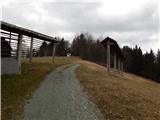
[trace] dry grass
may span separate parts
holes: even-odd
[[[80,80],[83,85],[85,90],[90,98],[97,106],[101,111],[107,119],[114,120],[160,120],[160,84],[153,82],[137,76],[131,74],[123,73],[123,76],[117,74],[111,73],[113,74],[108,74],[105,67],[90,62],[84,61],[74,57],[59,57],[55,59],[55,64],[51,63],[51,58],[39,58],[33,59],[33,63],[28,63],[28,61],[24,60],[22,66],[22,75],[2,75],[1,83],[2,93],[2,103],[1,107],[2,113],[2,120],[13,119],[17,119],[16,117],[21,114],[23,109],[23,105],[26,100],[31,97],[33,92],[39,87],[41,82],[45,76],[49,72],[59,66],[70,63],[78,63],[82,65],[76,70],[77,76]]]
[[[20,75],[2,75],[1,78],[1,99],[1,116],[3,120],[18,119],[20,119],[19,116],[22,112],[25,101],[31,97],[33,92],[39,87],[41,82],[45,76],[47,74],[52,70],[58,67],[59,66],[66,64],[71,63],[71,60],[74,60],[74,58],[60,57],[56,57],[55,60],[55,64],[52,63],[52,58],[46,57],[42,57],[44,58],[33,58],[33,62],[31,63],[28,62],[28,60],[23,60],[22,65],[22,74]]]
[[[112,73],[108,74],[106,71],[106,68],[96,64],[90,62],[79,60],[80,61],[76,61],[76,63],[80,63],[82,65],[76,70],[77,76],[84,87],[84,89],[87,93],[90,98],[97,106],[108,120],[160,120],[160,84],[145,79],[131,74],[123,73],[123,76],[116,73]]]

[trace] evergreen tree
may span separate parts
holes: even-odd
[[[142,72],[145,77],[153,79],[155,78],[155,56],[152,50],[151,49],[149,54],[147,51],[144,55],[144,61],[143,72]]]
[[[143,61],[143,58],[142,51],[140,47],[138,48],[137,44],[133,50],[132,54],[133,58],[132,63],[132,72],[136,74],[141,75],[142,67],[143,69],[143,63],[142,65]]]
[[[130,47],[126,46],[124,46],[122,50],[123,54],[125,58],[124,65],[124,70],[128,72],[132,72],[133,61],[132,50]]]

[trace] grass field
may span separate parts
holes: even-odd
[[[76,71],[77,76],[82,84],[84,88],[84,89],[90,98],[97,106],[101,111],[103,113],[107,120],[160,120],[160,84],[145,79],[131,74],[123,73],[123,76],[116,73],[110,73],[110,74],[106,72],[106,68],[96,64],[89,62],[80,60],[75,62],[82,64],[81,65]]]
[[[55,60],[55,64],[52,63],[52,58],[45,57],[43,58],[33,58],[33,62],[31,63],[28,62],[28,60],[23,60],[22,65],[22,74],[20,75],[2,75],[1,78],[1,116],[2,120],[19,119],[21,119],[17,117],[22,113],[24,102],[31,97],[33,92],[39,87],[41,82],[47,73],[48,73],[59,66],[66,64],[71,63],[70,58],[62,57],[56,57]]]
[[[160,84],[145,79],[131,74],[123,73],[123,76],[116,73],[112,73],[110,74],[106,72],[106,68],[102,66],[73,57],[55,57],[55,64],[51,63],[51,58],[34,58],[32,63],[30,63],[26,60],[23,60],[22,65],[22,75],[2,75],[1,78],[1,112],[1,116],[3,120],[16,119],[22,112],[24,103],[31,97],[33,92],[37,89],[45,76],[52,70],[62,65],[70,63],[77,63],[81,65],[76,71],[76,74],[83,86],[85,91],[88,95],[91,101],[93,101],[100,110],[108,120],[160,120]]]

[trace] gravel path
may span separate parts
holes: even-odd
[[[94,105],[94,104],[90,102],[87,96],[83,91],[81,87],[80,83],[76,78],[74,72],[74,71],[78,65],[76,64],[70,64],[58,68],[54,71],[49,74],[42,83],[39,89],[37,89],[32,98],[26,106],[25,105],[23,116],[24,114],[24,120],[104,120],[103,116],[102,115],[99,111]]]

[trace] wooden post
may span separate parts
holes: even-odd
[[[108,43],[107,48],[107,70],[110,71],[110,45]]]
[[[52,56],[52,62],[54,63],[55,51],[55,43],[53,43],[53,47]]]
[[[106,44],[107,46],[107,70],[109,73],[110,69],[110,45],[113,45],[113,43],[110,43],[108,40]]]
[[[32,61],[33,49],[32,51],[33,47],[33,37],[31,37],[30,48],[29,61],[29,62],[33,62]]]
[[[23,38],[22,34],[19,34],[18,37],[17,50],[17,59],[19,70],[19,74],[21,74],[21,62],[22,48],[22,36]]]
[[[121,71],[123,71],[123,61],[121,61]]]
[[[114,69],[118,68],[117,67],[117,57],[115,52],[114,54]]]
[[[118,58],[118,70],[120,71],[121,70],[120,66],[121,62],[120,58]]]

